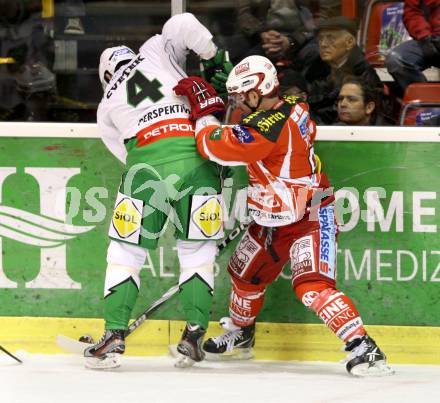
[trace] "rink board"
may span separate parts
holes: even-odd
[[[256,335],[255,358],[262,360],[338,361],[347,355],[341,351],[341,343],[324,325],[314,324],[297,324],[265,323],[261,322],[257,324]],[[3,317],[0,321],[0,344],[12,351],[24,350],[33,353],[56,354],[65,353],[55,343],[56,335],[61,334],[77,339],[80,335],[89,334],[97,341],[102,334],[103,321],[99,319],[36,318],[28,317],[19,318]],[[392,326],[367,326],[367,330],[386,353],[390,363],[411,364],[431,364],[440,365],[440,327]],[[184,321],[151,320],[146,322],[127,338],[127,355],[136,356],[158,356],[168,354],[168,345],[177,343],[182,333]],[[223,331],[217,322],[211,322],[206,337],[217,335]]]
[[[31,349],[52,352],[49,341],[32,342],[25,336],[39,334],[41,327],[52,326],[51,337],[62,323],[69,329],[91,323],[102,316],[102,289],[106,263],[107,232],[122,166],[108,153],[98,137],[95,125],[0,124],[0,311],[2,336],[7,329],[5,321],[18,320],[26,332],[17,333],[16,348]],[[438,154],[440,155],[439,128],[319,128],[316,149],[337,192],[338,208],[345,225],[341,229],[338,246],[338,286],[356,302],[366,324],[382,325],[371,329],[387,329],[384,335],[399,362],[439,363],[438,352],[428,351],[439,342],[426,342],[436,336],[440,325],[440,250],[437,231],[440,224],[438,190],[440,186]],[[286,325],[290,332],[304,333],[308,329],[323,329],[313,313],[305,309],[292,293],[288,266],[278,280],[268,288],[264,307],[258,319],[270,333],[261,333],[261,344],[268,337],[280,337],[273,351],[263,345],[257,348],[258,358],[274,358],[278,351],[286,359],[300,357],[305,344],[290,344],[279,350],[285,338],[279,329]],[[149,304],[178,281],[178,264],[171,228],[161,240],[157,251],[150,252],[141,274],[142,286],[133,315],[137,316]],[[218,257],[216,269],[216,287],[211,320],[215,321],[226,315],[230,283],[225,267],[236,241]],[[162,326],[167,329],[176,321],[184,319],[179,303],[165,305],[154,317],[163,325],[153,325],[149,354],[163,354],[169,341],[162,343]],[[243,209],[235,194],[246,181],[241,171],[235,173],[231,188],[230,219],[227,224],[227,233],[236,226]],[[307,340],[319,356],[329,345],[329,359],[334,359],[339,343],[330,333],[315,344]],[[401,351],[407,344],[414,347],[406,358]],[[370,222],[367,217],[371,212],[384,215]],[[314,359],[312,349],[304,359]],[[425,347],[417,354],[418,344]],[[43,324],[40,317],[49,317]],[[393,346],[393,336],[399,340]]]

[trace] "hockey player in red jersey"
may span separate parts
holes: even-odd
[[[196,122],[197,149],[203,157],[222,165],[246,165],[249,177],[248,196],[248,210],[253,220],[233,254],[228,265],[232,281],[229,323],[224,324],[226,332],[205,342],[204,349],[208,353],[220,355],[232,349],[249,348],[253,342],[256,317],[262,308],[266,287],[276,279],[285,265],[290,260],[293,290],[302,303],[316,313],[323,321],[345,344],[345,350],[349,352],[346,367],[351,375],[363,376],[392,374],[385,356],[365,330],[360,315],[352,300],[336,287],[336,243],[337,227],[334,210],[334,197],[326,173],[318,173],[313,144],[316,134],[316,126],[310,116],[307,104],[294,97],[281,98],[278,94],[277,70],[267,58],[260,56],[250,56],[238,63],[229,75],[226,85],[229,95],[236,98],[237,105],[248,114],[238,125],[223,126],[211,113],[220,111],[225,107],[217,99],[214,89],[205,81],[197,77],[184,78],[175,89],[176,94],[187,96],[192,108],[192,117]]]

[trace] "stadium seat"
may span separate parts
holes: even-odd
[[[399,121],[400,125],[413,126],[421,126],[429,124],[427,121],[435,118],[435,117],[440,115],[440,83],[430,82],[424,83],[414,83],[409,85],[406,90],[403,100],[402,108]]]
[[[346,0],[341,2],[341,14],[346,17],[352,19],[356,19],[357,15],[357,10],[358,4],[357,0]]]
[[[403,2],[376,0],[369,0],[361,24],[360,45],[364,52],[368,61],[375,67],[383,67],[386,54],[394,47],[410,38],[410,37],[404,25],[402,17],[403,13]]]

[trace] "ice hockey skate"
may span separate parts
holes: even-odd
[[[351,375],[359,377],[370,377],[391,375],[395,372],[387,364],[385,355],[376,344],[374,340],[367,335],[356,338],[348,343],[346,345],[344,350],[350,353],[347,358],[343,361],[346,365],[346,369]]]
[[[210,338],[204,343],[203,348],[206,354],[206,359],[211,361],[220,360],[244,360],[253,358],[253,347],[255,343],[255,324],[245,327],[240,327],[233,324],[232,320],[228,317],[225,317],[220,320],[220,324],[225,330],[225,332],[219,336]]]
[[[206,357],[201,347],[203,340],[206,331],[198,325],[187,324],[183,332],[182,337],[180,341],[177,346],[177,351],[178,353],[177,360],[175,363],[175,367],[182,368],[191,367],[197,362],[201,361]]]
[[[94,345],[84,350],[85,366],[92,369],[108,369],[115,368],[120,366],[120,357],[125,351],[124,330],[106,330],[102,338]]]

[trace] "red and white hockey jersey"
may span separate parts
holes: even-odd
[[[313,144],[316,134],[316,125],[310,118],[307,104],[294,97],[285,97],[271,110],[265,111],[259,110],[242,119],[239,125],[228,126],[216,124],[210,117],[199,119],[196,126],[197,147],[202,156],[222,165],[235,165],[246,164],[249,176],[248,199],[249,213],[258,224],[265,226],[281,226],[299,221],[303,216],[317,190],[329,188],[329,184],[325,174],[318,173],[314,153]]]

